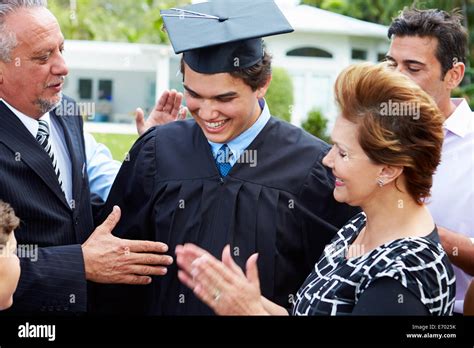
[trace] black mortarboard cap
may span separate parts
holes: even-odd
[[[273,0],[215,0],[211,2],[200,3],[181,8],[176,8],[161,11],[165,26],[176,54],[183,53],[184,61],[196,72],[207,74],[230,72],[250,67],[260,62],[264,53],[262,38],[264,37],[292,32],[293,29]]]

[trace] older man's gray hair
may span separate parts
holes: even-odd
[[[12,13],[21,8],[47,7],[47,0],[0,0],[0,60],[8,63],[11,59],[11,51],[17,46],[17,41],[14,33],[8,31],[5,24],[5,20],[8,15]]]

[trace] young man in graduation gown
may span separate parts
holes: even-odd
[[[105,211],[116,205],[122,206],[122,219],[113,233],[123,238],[156,240],[168,244],[172,253],[177,244],[196,243],[217,256],[230,243],[235,261],[243,268],[248,257],[255,252],[259,253],[260,278],[263,295],[284,306],[291,307],[293,296],[335,233],[356,211],[348,206],[339,204],[333,199],[334,177],[321,161],[329,149],[327,144],[298,128],[271,116],[269,107],[263,99],[271,81],[271,58],[264,50],[261,37],[289,32],[293,30],[272,0],[204,3],[189,6],[185,9],[163,11],[165,25],[176,53],[184,52],[182,63],[186,103],[193,119],[169,124],[151,130],[137,141],[130,153],[130,160],[124,163],[110,194]],[[159,315],[205,315],[213,312],[177,279],[177,266],[171,265],[166,276],[154,279],[153,283],[147,287],[102,285],[96,288],[92,309],[101,313],[129,313]]]

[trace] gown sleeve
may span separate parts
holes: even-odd
[[[143,135],[133,146],[126,158],[114,182],[109,196],[101,213],[99,223],[103,222],[111,211],[114,205],[118,205],[121,209],[121,217],[120,221],[112,233],[119,237],[124,236],[128,239],[150,239],[151,235],[150,217],[153,209],[153,201],[155,184],[156,164],[155,138],[156,134],[154,127]]]

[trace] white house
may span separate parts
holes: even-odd
[[[299,125],[306,119],[308,111],[318,107],[332,123],[336,115],[333,92],[333,85],[339,72],[348,65],[354,62],[366,60],[375,62],[385,56],[389,46],[387,35],[388,27],[358,20],[309,6],[296,4],[294,0],[277,0],[282,11],[295,29],[295,33],[265,38],[267,47],[274,57],[274,66],[284,67],[292,77],[294,88],[294,103],[292,117],[292,124]],[[182,90],[181,77],[177,74],[179,66],[179,57],[173,53],[171,46],[79,41],[67,41],[65,56],[70,72],[64,92],[82,102],[95,102],[97,115],[94,121],[107,121],[133,123],[133,112],[138,105],[148,110],[153,106],[156,98],[164,89],[171,88]]]
[[[299,126],[306,118],[308,111],[314,108],[319,108],[332,122],[337,112],[334,102],[333,86],[338,75],[342,69],[352,63],[365,60],[375,62],[382,59],[388,50],[389,42],[387,37],[388,27],[363,21],[305,5],[293,5],[294,1],[282,1],[280,8],[296,31],[286,35],[270,37],[265,40],[269,49],[274,56],[274,65],[284,67],[290,74],[293,80],[295,103],[292,116],[292,123]]]
[[[95,103],[96,109],[96,116],[93,121],[103,121],[131,123],[133,119],[133,111],[139,106],[145,109],[153,107],[157,94],[171,86],[178,87],[180,79],[175,75],[170,77],[170,71],[176,71],[178,66],[178,58],[172,54],[171,48],[165,45],[151,45],[87,41],[69,41],[65,43],[66,48],[64,55],[69,68],[69,73],[65,86],[64,93],[83,103]]]

